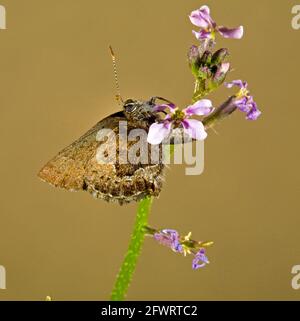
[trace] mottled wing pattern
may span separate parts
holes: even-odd
[[[158,196],[161,190],[162,186],[164,166],[160,161],[156,164],[119,164],[118,160],[115,164],[100,164],[96,159],[96,152],[101,143],[96,139],[98,131],[105,128],[112,129],[116,135],[118,135],[119,121],[125,121],[127,120],[123,112],[118,112],[106,118],[99,122],[85,134],[73,143],[60,152],[42,168],[38,175],[43,180],[56,187],[60,187],[72,191],[77,191],[84,190],[90,192],[94,197],[123,204],[133,201],[137,201],[146,196]],[[128,122],[128,131],[136,128],[136,124]],[[125,148],[126,146],[117,145],[117,155],[120,148]],[[144,129],[148,129],[146,123]],[[144,146],[148,146],[147,141]],[[110,138],[108,135],[108,142]]]

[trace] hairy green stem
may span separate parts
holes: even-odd
[[[141,252],[141,250],[147,231],[148,219],[152,204],[153,200],[153,197],[146,197],[139,202],[135,224],[127,252],[124,259],[118,274],[111,296],[111,301],[121,301],[125,299],[127,292],[135,270],[138,258]],[[174,150],[174,145],[164,145],[164,153],[173,154]]]
[[[139,202],[137,214],[133,232],[130,241],[127,252],[124,259],[118,274],[111,296],[111,301],[121,301],[125,299],[126,295],[136,267],[137,261],[141,251],[145,236],[149,230],[147,230],[148,218],[153,200],[153,197],[146,197]],[[212,114],[207,117],[203,120],[203,124],[207,129],[212,127],[219,121],[233,112],[236,108],[232,102],[234,97],[231,97]],[[195,94],[202,95],[204,90],[199,83],[196,82],[194,93],[194,101],[199,98]],[[165,146],[165,153],[169,153],[171,156],[174,152],[174,144],[169,146]]]
[[[140,254],[141,250],[144,240],[145,235],[145,231],[144,227],[148,225],[148,217],[150,212],[153,199],[152,197],[146,197],[139,202],[137,214],[133,232],[131,238],[126,255],[120,269],[112,292],[111,297],[111,301],[121,301],[125,299],[127,292],[135,270],[137,261]]]

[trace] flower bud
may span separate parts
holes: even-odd
[[[205,66],[204,67],[200,67],[198,71],[198,76],[197,78],[201,80],[208,79],[211,77],[211,72],[209,68]]]
[[[213,77],[212,82],[215,83],[213,84],[218,86],[221,85],[223,83],[230,68],[230,63],[222,63],[217,69]]]
[[[200,59],[200,63],[204,65],[210,65],[212,56],[212,53],[209,51],[205,51],[201,57]]]
[[[199,63],[200,58],[199,51],[197,46],[194,45],[190,47],[188,54],[188,60],[190,64],[190,65],[197,64],[198,61]]]
[[[193,45],[189,50],[188,55],[188,59],[189,65],[191,69],[192,73],[195,77],[198,77],[198,72],[201,64],[200,61],[200,56],[199,51],[197,46]]]
[[[204,125],[206,129],[213,127],[216,123],[222,120],[233,113],[237,108],[235,103],[236,97],[232,96],[220,106],[216,108],[214,112],[205,118],[202,122]]]
[[[216,65],[222,63],[229,54],[229,53],[228,49],[224,48],[220,48],[222,49],[217,50],[213,55],[211,60],[212,64]]]

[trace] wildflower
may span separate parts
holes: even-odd
[[[209,264],[209,261],[206,255],[205,247],[211,246],[214,242],[198,242],[190,239],[191,233],[185,236],[180,236],[176,230],[166,229],[161,230],[157,230],[149,228],[146,228],[147,232],[159,243],[170,248],[175,252],[183,254],[185,256],[188,254],[194,255],[192,263],[192,268],[195,270],[203,267],[207,264]]]
[[[150,127],[147,139],[148,143],[155,145],[160,143],[167,137],[168,137],[172,129],[172,127],[176,128],[183,127],[185,133],[190,137],[194,139],[200,140],[204,140],[207,136],[204,126],[201,121],[194,119],[189,118],[194,115],[202,116],[210,114],[213,110],[212,104],[210,100],[204,99],[198,101],[192,105],[189,106],[183,110],[178,109],[174,104],[166,104],[155,106],[154,109],[157,112],[164,112],[168,111],[171,113],[166,116],[162,122],[152,124]]]
[[[246,113],[246,119],[249,120],[255,120],[261,115],[261,111],[258,109],[257,105],[254,101],[253,96],[250,95],[250,91],[248,89],[248,83],[241,80],[235,80],[224,85],[228,88],[233,88],[231,87],[236,86],[240,88],[239,92],[235,95],[235,99],[234,103],[238,109],[239,109],[243,112]]]
[[[218,26],[215,21],[211,18],[210,14],[210,10],[208,6],[202,6],[201,8],[192,12],[189,17],[192,24],[200,28],[199,32],[193,31],[194,34],[198,40],[210,39],[214,39],[217,32],[225,38],[240,39],[243,37],[243,26],[236,28],[231,29],[223,26]]]

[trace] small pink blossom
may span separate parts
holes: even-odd
[[[236,28],[229,28],[222,26],[218,26],[215,21],[211,18],[210,14],[210,10],[208,6],[202,6],[201,8],[192,12],[189,17],[192,24],[193,24],[201,29],[197,32],[198,31],[192,31],[198,40],[209,39],[214,39],[217,31],[223,38],[241,39],[244,33],[243,26],[240,26]]]
[[[238,109],[245,113],[246,113],[246,119],[249,120],[256,120],[260,117],[261,113],[252,95],[250,95],[250,91],[248,89],[248,83],[241,80],[235,80],[228,83],[224,83],[227,88],[231,88],[235,86],[239,88],[239,92],[235,95],[235,99],[234,103]]]
[[[192,105],[189,106],[183,110],[179,110],[176,106],[172,104],[168,104],[158,105],[153,108],[157,112],[169,112],[162,122],[152,124],[150,127],[147,139],[148,143],[155,145],[160,144],[171,132],[172,128],[181,127],[183,128],[185,133],[190,137],[197,140],[204,140],[207,136],[203,123],[201,121],[194,119],[189,118],[195,115],[202,116],[210,114],[213,110],[211,101],[207,99],[203,99],[198,101]]]
[[[203,242],[197,242],[190,239],[191,233],[186,236],[180,236],[176,230],[168,229],[165,229],[157,231],[153,234],[153,238],[159,243],[167,247],[171,248],[174,252],[183,254],[185,256],[189,254],[195,255],[192,262],[192,266],[193,270],[196,270],[204,267],[210,263],[206,255],[206,249],[200,245]],[[212,242],[206,242],[206,246],[212,245]]]

